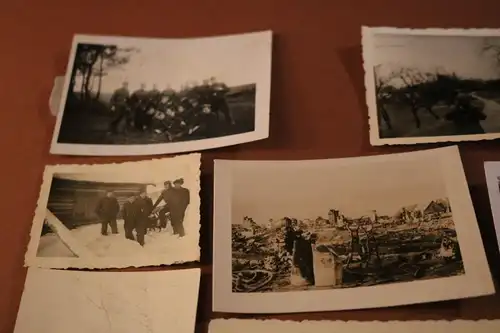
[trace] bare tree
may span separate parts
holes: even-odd
[[[375,93],[377,102],[377,108],[379,116],[381,116],[384,121],[389,129],[392,129],[392,123],[389,115],[386,108],[386,104],[389,99],[390,101],[391,95],[385,91],[388,86],[389,82],[397,76],[393,72],[391,75],[384,77],[381,75],[380,70],[382,65],[380,64],[375,66],[374,67]]]
[[[431,83],[436,80],[436,74],[424,73],[412,68],[402,68],[400,71],[398,76],[404,84],[405,86],[402,96],[410,107],[410,110],[414,118],[416,127],[421,128],[421,122],[418,111],[422,108],[429,112],[436,120],[440,117],[434,112],[432,108],[437,102],[437,100],[425,97],[431,96],[432,87]]]

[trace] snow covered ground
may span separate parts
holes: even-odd
[[[123,224],[123,220],[118,220],[118,228],[119,234],[110,234],[107,236],[102,236],[100,232],[101,224],[94,224],[80,227],[70,231],[72,236],[83,246],[90,250],[96,257],[116,257],[142,255],[155,255],[171,253],[179,250],[181,239],[173,235],[170,225],[166,230],[150,232],[145,237],[145,246],[141,247],[136,241],[126,239]],[[51,233],[41,237],[38,248],[37,256],[44,257],[76,257],[59,238],[56,234]]]

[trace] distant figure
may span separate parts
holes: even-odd
[[[456,101],[452,111],[446,115],[446,119],[454,123],[457,135],[484,134],[485,132],[480,123],[480,121],[485,120],[487,116],[483,111],[483,106],[478,106],[473,104],[473,97],[467,94],[459,94],[456,99]]]
[[[170,181],[165,181],[164,184],[164,189],[156,201],[153,206],[153,210],[157,207],[162,200],[164,201],[165,205],[165,206],[160,209],[158,213],[159,215],[160,225],[160,229],[163,229],[167,227],[167,218],[166,214],[170,211],[168,206],[170,201],[169,197],[172,191],[171,192],[172,185]]]
[[[161,93],[156,84],[154,84],[151,91],[149,92],[149,96],[150,100],[153,104],[157,104],[159,102],[161,95]]]
[[[136,208],[134,204],[135,198],[136,200],[135,196],[131,196],[133,197],[128,198],[127,202],[124,203],[122,209],[122,217],[124,221],[124,223],[125,237],[130,240],[135,240],[133,233],[137,216]]]
[[[151,198],[148,197],[146,191],[142,191],[139,196],[134,202],[136,217],[135,221],[134,226],[136,233],[136,237],[137,241],[141,246],[145,246],[145,236],[149,223],[149,216],[151,213],[153,205]]]
[[[115,134],[119,125],[124,119],[128,122],[130,121],[128,105],[130,94],[128,88],[128,82],[123,82],[122,87],[115,90],[110,100],[111,111],[114,111],[115,115],[109,126],[110,126],[109,131]]]
[[[170,216],[171,222],[175,235],[179,235],[179,237],[183,237],[185,233],[183,224],[186,210],[190,202],[190,193],[188,189],[181,186],[184,184],[184,180],[182,178],[176,179],[173,183],[174,187],[170,190],[170,193],[168,197],[169,201]]]
[[[108,235],[108,225],[110,226],[113,234],[118,234],[117,223],[117,218],[120,208],[118,201],[114,196],[113,191],[107,191],[106,196],[100,199],[96,207],[95,211],[97,215],[101,221],[101,235]]]

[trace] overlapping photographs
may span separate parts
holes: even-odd
[[[494,290],[457,146],[409,153],[331,160],[287,161],[234,161],[216,160],[215,165],[214,254],[213,311],[243,313],[275,313],[340,310],[402,305],[492,294]]]
[[[72,332],[76,333],[99,332],[144,332],[155,333],[164,332],[166,327],[175,332],[194,332],[201,269],[190,269],[150,272],[93,272],[69,271],[29,268],[14,330],[15,333],[43,332]]]
[[[31,232],[31,238],[25,258],[25,265],[46,268],[110,268],[164,265],[200,260],[199,241],[200,215],[199,178],[200,154],[190,154],[184,156],[118,164],[84,165],[55,165],[46,167]]]
[[[269,134],[269,117],[272,32],[267,31],[215,37],[178,39],[161,39],[78,35],[74,37],[50,153],[70,155],[147,155],[175,153],[207,149],[243,143],[267,138]]]
[[[418,144],[416,143],[469,141],[495,139],[500,137],[500,38],[500,29],[418,29],[376,28],[362,27],[362,40],[365,75],[366,96],[369,113],[370,141],[372,145]]]

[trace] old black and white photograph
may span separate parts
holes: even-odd
[[[271,50],[271,32],[259,32],[237,35],[184,39],[163,39],[75,35],[58,114],[57,123],[50,152],[76,155],[142,155],[184,152],[238,144],[267,138],[269,125],[269,109]]]
[[[371,141],[373,145],[396,144],[407,144],[450,141],[469,141],[500,138],[500,30],[486,29],[471,30],[372,28],[363,27],[363,53],[365,69],[365,81],[370,120]]]
[[[280,162],[274,165],[270,162],[257,162],[235,169],[231,183],[231,292],[240,294],[307,292],[313,291],[364,290],[381,286],[399,285],[404,295],[405,289],[426,288],[425,282],[432,286],[433,281],[460,279],[469,273],[463,259],[463,239],[478,230],[475,221],[466,221],[462,228],[471,228],[465,236],[459,235],[458,223],[464,223],[452,202],[439,157],[436,153],[420,157],[409,154],[381,156],[340,160],[338,164],[333,160]],[[458,150],[451,148],[458,158]]]
[[[199,165],[199,156],[188,155],[177,161],[169,159],[141,162],[131,162],[120,165],[62,166],[48,167],[45,174],[48,178],[41,194],[46,204],[37,208],[33,233],[39,232],[39,236],[33,239],[35,260],[43,265],[76,265],[80,267],[90,265],[109,265],[113,267],[121,266],[128,263],[137,266],[168,264],[176,262],[194,261],[199,259],[199,182],[197,178]]]

